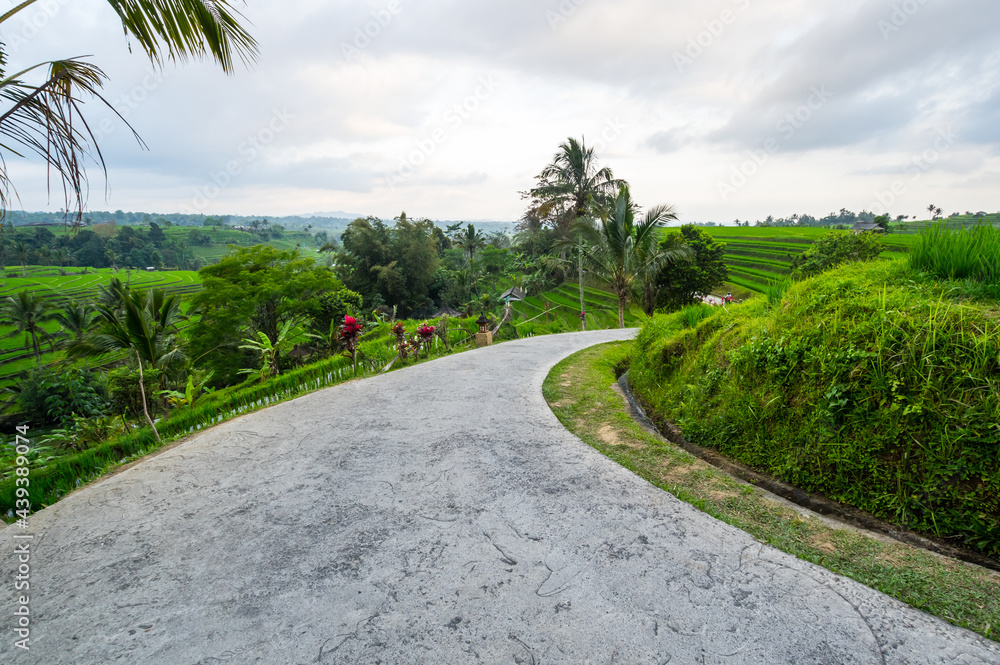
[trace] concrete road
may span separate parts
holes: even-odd
[[[176,665],[220,663],[457,664],[808,664],[1000,663],[999,646],[764,545],[664,493],[585,446],[559,424],[541,398],[541,382],[554,362],[585,346],[626,336],[618,330],[509,342],[316,393],[224,424],[119,475],[77,493],[31,518],[31,648],[27,653],[14,647],[12,607],[15,527],[0,531],[3,601],[0,663],[49,665],[126,663]]]

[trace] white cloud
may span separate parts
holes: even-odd
[[[151,79],[143,54],[130,53],[113,12],[103,0],[54,1],[59,7],[35,37],[15,43],[11,64],[89,53],[112,77],[106,91],[150,147],[142,152],[120,122],[103,135],[102,146],[110,168],[112,197],[105,203],[97,171],[90,207],[177,211],[236,159],[241,167],[206,205],[206,211],[272,215],[347,208],[388,217],[401,211],[437,218],[516,219],[524,206],[519,196],[566,137],[584,135],[619,177],[629,179],[641,203],[674,202],[687,219],[725,221],[799,212],[822,214],[832,209],[867,207],[897,165],[901,171],[939,129],[951,127],[960,138],[946,161],[924,173],[919,186],[947,209],[995,209],[1000,75],[1000,45],[994,40],[1000,9],[992,0],[899,3],[891,0],[716,0],[683,6],[649,0],[514,0],[504,3],[472,3],[458,0],[254,1],[245,10],[262,48],[259,66],[228,78],[209,63],[167,64],[162,80]],[[771,137],[781,143],[749,181],[727,198],[716,187]],[[45,207],[45,182],[38,168],[7,159],[26,208]],[[249,160],[244,146],[284,110],[294,117]],[[898,214],[914,214],[924,207],[917,192],[900,198]],[[833,96],[786,126],[824,85]],[[92,103],[89,117],[98,127],[108,114]],[[893,7],[920,7],[901,17]]]

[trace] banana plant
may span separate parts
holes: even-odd
[[[293,321],[286,321],[279,332],[276,341],[272,342],[264,332],[257,332],[258,339],[248,338],[243,339],[244,344],[240,345],[240,349],[252,350],[260,354],[261,364],[260,369],[244,369],[238,373],[251,375],[258,374],[261,381],[265,380],[270,376],[276,376],[281,373],[279,365],[281,349],[287,340],[288,334],[292,326]]]

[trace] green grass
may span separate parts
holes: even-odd
[[[543,383],[545,396],[559,420],[586,443],[656,485],[714,517],[746,531],[763,543],[851,578],[949,622],[994,639],[1000,634],[1000,596],[994,592],[1000,585],[999,573],[931,554],[908,545],[874,539],[851,531],[832,528],[814,518],[808,518],[766,497],[761,491],[740,483],[638,425],[631,417],[625,401],[609,389],[633,352],[632,343],[620,343],[589,348],[560,362]],[[685,327],[680,317],[673,318],[675,331]]]
[[[724,258],[731,275],[729,282],[720,289],[721,293],[728,291],[744,293],[748,297],[752,294],[765,295],[771,283],[783,280],[791,271],[791,263],[793,258],[809,249],[812,244],[833,231],[824,227],[708,227],[704,229],[717,240],[726,243],[726,253]],[[910,235],[890,234],[884,238],[885,250],[881,256],[891,258],[910,250],[918,240],[918,236]]]
[[[809,491],[819,492],[884,519],[993,557],[1000,556],[1000,360],[1000,305],[961,282],[942,283],[913,271],[903,259],[850,265],[793,285],[777,284],[768,296],[718,314],[693,329],[678,330],[670,317],[657,317],[642,327],[631,377],[637,391],[662,419],[677,423],[689,439]]]
[[[927,271],[942,279],[974,280],[995,287],[1000,286],[1000,228],[985,224],[957,229],[950,229],[942,224],[927,229],[919,237],[910,254],[910,265],[916,269]],[[1000,287],[994,293],[1000,296]]]

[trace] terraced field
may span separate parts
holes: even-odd
[[[792,259],[804,252],[818,239],[831,232],[828,228],[756,227],[707,227],[707,231],[716,239],[726,244],[725,261],[730,271],[730,281],[720,288],[720,292],[731,291],[736,294],[742,290],[750,292],[762,293],[769,284],[780,281],[790,273]],[[908,251],[918,236],[893,234],[885,238],[886,251],[884,255],[889,256]]]
[[[578,283],[567,283],[555,289],[513,304],[512,308],[517,314],[516,324],[533,320],[541,322],[563,321],[568,330],[577,330],[581,328],[579,317],[580,308]],[[584,286],[584,293],[587,315],[587,329],[610,328],[617,327],[618,308],[616,295],[598,288]],[[625,321],[628,326],[636,321],[636,316],[631,312],[626,312]],[[544,316],[546,311],[545,303],[549,303],[548,316]]]
[[[0,279],[0,299],[4,299],[24,290],[40,295],[59,311],[72,302],[93,301],[99,293],[99,287],[108,284],[113,277],[117,277],[135,289],[162,288],[171,293],[192,294],[201,288],[197,272],[187,271],[120,271],[114,272],[109,269],[91,269],[75,274],[60,275],[58,269],[46,267],[28,268],[28,277],[20,277],[21,271],[9,269],[6,274],[19,276]],[[35,360],[30,350],[25,347],[25,335],[15,333],[15,326],[3,323],[0,327],[0,386],[9,384],[14,375],[35,365]],[[45,345],[41,358],[42,365],[54,362],[63,354],[53,351],[49,345]],[[57,332],[60,324],[48,321],[42,327],[49,333]]]

